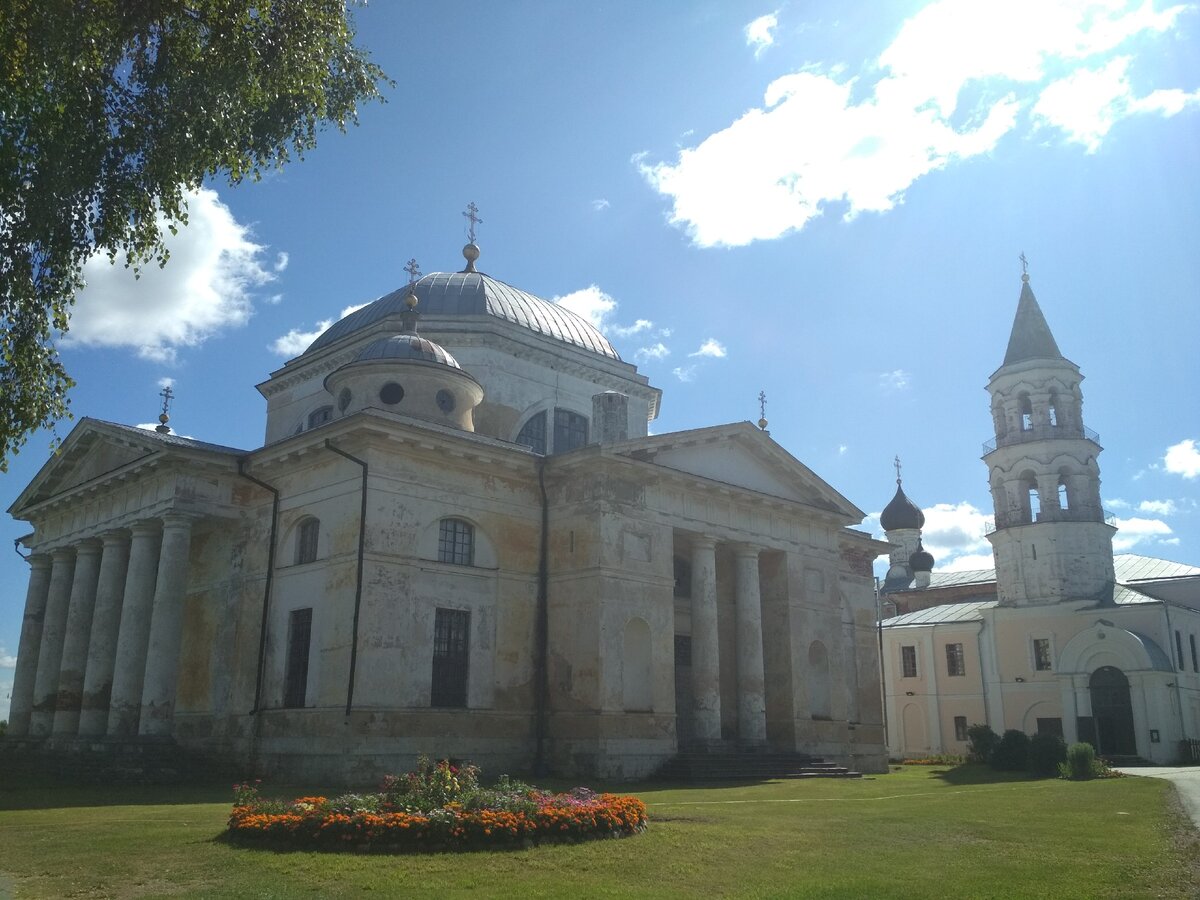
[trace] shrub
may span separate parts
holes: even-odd
[[[1031,738],[1029,743],[1027,764],[1030,771],[1037,775],[1048,776],[1057,774],[1059,767],[1067,758],[1067,747],[1062,738],[1057,735],[1038,733]]]
[[[993,752],[998,741],[998,736],[987,724],[974,724],[968,728],[968,756],[971,761],[986,763],[990,762]]]
[[[1008,729],[1003,735],[995,746],[991,756],[991,764],[994,769],[1001,771],[1020,771],[1026,768],[1030,742],[1029,737],[1022,731],[1015,729]]]
[[[1086,780],[1096,777],[1100,774],[1097,770],[1098,763],[1103,766],[1096,758],[1094,749],[1091,744],[1083,742],[1070,745],[1066,752],[1066,761],[1059,766],[1060,775],[1071,780]]]

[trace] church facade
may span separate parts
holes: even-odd
[[[993,547],[994,571],[932,573],[934,560],[919,544],[924,517],[900,486],[880,518],[892,549],[881,599],[892,615],[882,621],[883,667],[888,741],[891,755],[911,758],[937,753],[965,753],[970,725],[1058,734],[1068,742],[1088,741],[1106,756],[1144,758],[1164,765],[1189,754],[1185,743],[1200,737],[1200,568],[1129,554],[1113,556],[1111,519],[1100,505],[1099,436],[1083,424],[1080,370],[1062,355],[1025,276],[1005,359],[988,384],[995,437],[983,447],[996,518],[988,539]]]
[[[478,248],[471,243],[463,271],[421,276],[338,322],[258,387],[266,402],[265,444],[245,450],[84,418],[9,511],[34,529],[25,539],[30,573],[8,734],[52,747],[77,742],[170,741],[242,763],[261,773],[361,782],[408,767],[419,753],[470,759],[492,772],[537,770],[620,777],[644,777],[682,749],[738,747],[811,752],[869,772],[885,767],[871,560],[885,547],[854,528],[865,514],[772,440],[763,427],[744,422],[650,436],[662,395],[587,320],[475,270]]]

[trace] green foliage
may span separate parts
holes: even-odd
[[[1030,738],[1027,761],[1028,768],[1031,772],[1038,775],[1048,776],[1058,774],[1059,766],[1067,759],[1067,747],[1062,738],[1056,735],[1039,733]]]
[[[187,3],[151,3],[122,0],[7,0],[0,7],[0,228],[0,472],[31,430],[50,425],[68,413],[67,392],[72,384],[53,346],[54,335],[68,330],[70,306],[82,284],[82,265],[98,252],[136,267],[166,260],[159,218],[172,230],[186,222],[186,191],[219,174],[234,184],[282,165],[315,146],[317,131],[330,123],[340,129],[356,121],[357,101],[378,97],[384,75],[353,43],[354,31],[343,0],[191,0]]]
[[[973,724],[968,729],[968,756],[971,761],[985,763],[990,762],[992,754],[998,741],[998,736],[987,724]]]
[[[991,764],[994,769],[1001,771],[1020,771],[1026,769],[1030,743],[1028,735],[1017,729],[1010,729],[1005,731],[995,747],[991,755]]]
[[[441,808],[451,803],[466,804],[479,790],[479,768],[471,764],[455,765],[446,759],[434,763],[425,755],[418,757],[416,769],[404,775],[390,775],[385,777],[381,789],[385,802],[394,809],[425,812]]]
[[[1080,742],[1071,745],[1067,748],[1065,762],[1059,765],[1060,776],[1073,780],[1087,780],[1101,776],[1107,768],[1095,755],[1095,751],[1091,744],[1084,742]]]

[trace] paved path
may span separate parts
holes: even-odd
[[[1161,778],[1169,780],[1175,784],[1184,808],[1196,826],[1200,829],[1200,767],[1121,767],[1117,769],[1127,775]]]

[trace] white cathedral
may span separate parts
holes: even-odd
[[[1200,568],[1132,554],[1113,555],[1115,529],[1100,502],[1099,436],[1083,424],[1080,370],[1062,355],[1025,275],[1005,358],[988,383],[995,438],[983,446],[995,516],[989,537],[995,560],[994,570],[936,573],[932,556],[920,544],[924,516],[900,486],[879,519],[893,550],[882,592],[885,608],[896,614],[882,621],[884,694],[889,749],[897,758],[966,752],[970,725],[1059,735],[1069,743],[1086,740],[1107,757],[1136,757],[1162,764],[1195,759],[1200,733]]]
[[[24,539],[30,570],[8,730],[10,739],[52,749],[132,742],[171,742],[277,776],[360,782],[408,767],[419,753],[467,758],[489,769],[630,777],[645,776],[688,747],[809,752],[867,772],[885,769],[872,560],[888,547],[853,529],[865,514],[750,422],[648,436],[662,396],[588,321],[476,270],[479,249],[471,240],[462,271],[424,275],[343,318],[257,387],[267,403],[264,446],[243,450],[85,417],[9,509],[33,528]],[[1108,526],[1091,522],[1088,541],[1104,543]]]

